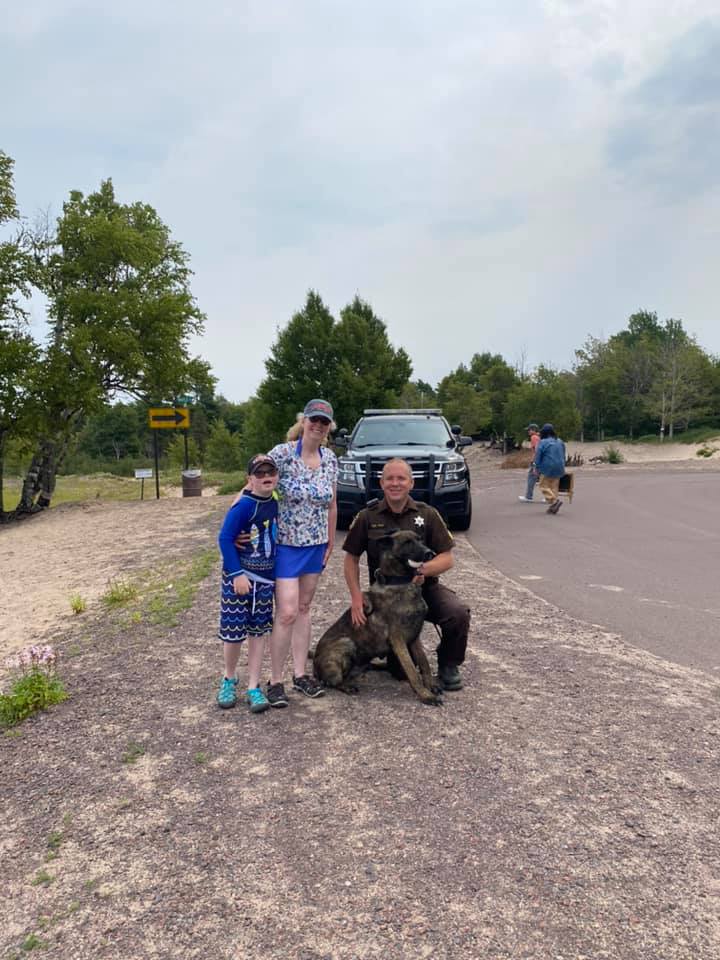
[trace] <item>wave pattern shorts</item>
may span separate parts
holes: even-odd
[[[261,636],[271,631],[273,622],[273,606],[274,584],[251,581],[251,588],[249,593],[243,596],[235,594],[233,587],[233,578],[228,576],[223,571],[221,590],[220,623],[218,637],[225,642],[240,643],[249,636]]]

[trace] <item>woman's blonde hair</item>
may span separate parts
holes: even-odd
[[[303,429],[304,413],[299,411],[296,416],[296,421],[288,430],[286,434],[286,441],[291,442],[297,441],[303,435]],[[331,420],[330,429],[322,443],[322,445],[329,446],[329,433],[335,430],[337,426],[335,422]]]

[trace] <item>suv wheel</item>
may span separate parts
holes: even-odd
[[[458,531],[464,531],[468,530],[471,524],[472,516],[472,500],[470,495],[468,493],[467,504],[467,508],[465,514],[453,520],[452,527]]]

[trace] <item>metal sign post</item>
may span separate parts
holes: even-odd
[[[154,441],[154,454],[156,486],[156,499],[160,499],[159,478],[159,452],[158,435],[156,431],[153,435]]]
[[[174,429],[178,428],[184,430],[184,452],[185,470],[187,471],[189,462],[188,455],[188,445],[187,432],[190,426],[190,412],[188,408],[183,406],[152,408],[148,410],[149,427],[155,431],[159,429]],[[156,499],[160,499],[159,476],[159,454],[158,433],[153,433],[154,441],[155,476],[156,480]]]
[[[134,473],[135,479],[141,479],[141,500],[145,499],[144,498],[144,480],[152,478],[153,474],[153,470],[148,468],[144,468],[140,469],[135,469]]]

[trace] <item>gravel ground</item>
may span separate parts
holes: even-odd
[[[334,692],[314,702],[292,695],[290,708],[252,717],[243,706],[222,713],[213,705],[221,658],[216,631],[218,577],[210,576],[176,629],[121,624],[105,614],[71,624],[61,641],[69,700],[0,739],[3,815],[0,830],[3,882],[0,894],[0,958],[19,957],[36,936],[38,955],[59,958],[292,958],[298,960],[465,958],[528,960],[713,960],[720,957],[720,800],[718,750],[720,687],[714,679],[654,658],[591,625],[573,620],[493,570],[459,535],[456,567],[446,579],[472,606],[473,618],[464,689],[436,708],[420,705],[408,688],[381,672],[366,675],[358,698]],[[321,585],[316,605],[315,637],[346,607],[346,595],[338,550]],[[202,535],[197,515],[190,551],[213,542],[219,513],[211,512]],[[435,636],[427,626],[424,639],[432,652]]]

